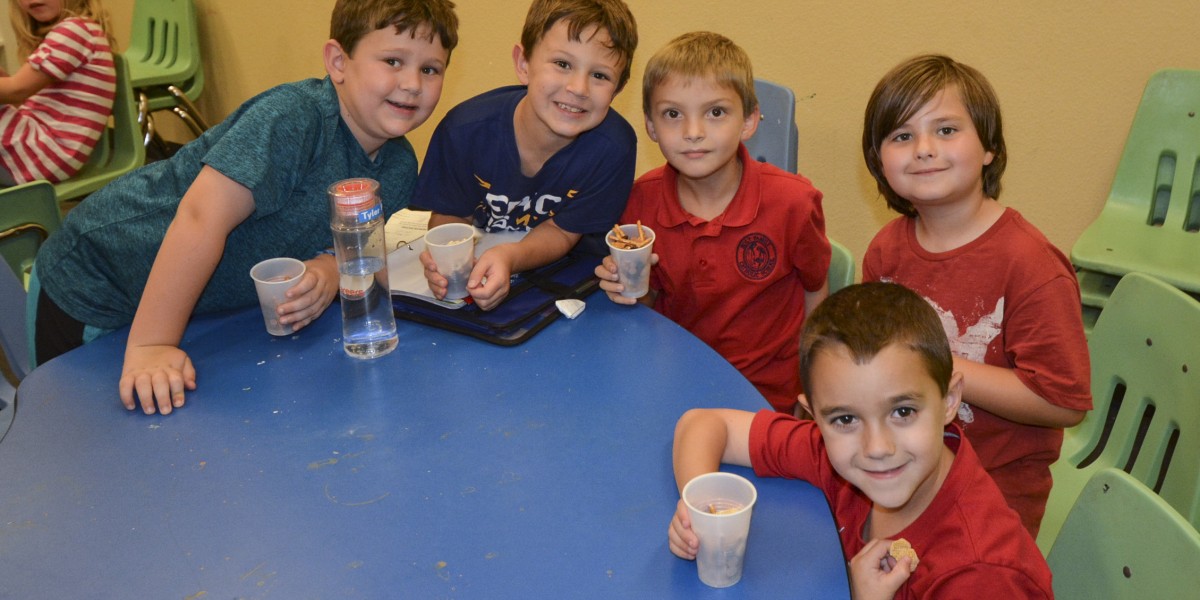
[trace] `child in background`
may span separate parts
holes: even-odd
[[[334,258],[322,252],[331,246],[327,189],[338,180],[354,177],[378,179],[385,214],[389,215],[407,204],[416,180],[417,162],[412,146],[403,136],[427,120],[440,98],[444,74],[457,39],[457,17],[449,0],[338,0],[332,12],[331,38],[323,47],[327,77],[280,85],[246,102],[234,113],[167,160],[148,165],[106,186],[68,214],[61,228],[40,249],[34,271],[42,289],[38,298],[35,347],[39,363],[105,332],[131,324],[119,390],[125,408],[166,414],[183,405],[185,389],[195,389],[196,373],[187,354],[178,346],[191,314],[258,305],[249,269],[262,259],[284,256],[305,260],[307,273],[288,293],[289,301],[279,306],[280,321],[301,329],[320,315],[338,293],[339,276]]]
[[[636,181],[621,223],[641,222],[654,230],[657,265],[651,275],[651,292],[641,300],[695,334],[738,368],[778,412],[793,413],[800,390],[797,348],[804,317],[826,296],[830,246],[825,234],[820,194],[806,178],[751,159],[742,142],[754,135],[760,119],[750,59],[733,41],[714,33],[697,32],[678,36],[649,60],[643,78],[643,104],[647,132],[666,156],[667,164],[642,176]],[[615,303],[632,304],[636,301],[619,295],[623,288],[611,257],[595,269],[602,288]]]
[[[59,182],[75,174],[88,160],[112,112],[116,86],[116,77],[112,53],[115,47],[107,14],[98,0],[10,0],[10,15],[20,54],[29,59],[12,76],[0,69],[0,187],[40,180]]]
[[[937,313],[920,297],[900,285],[877,282],[851,286],[830,296],[808,317],[800,344],[801,369],[806,395],[802,401],[815,417],[810,421],[764,411],[756,414],[728,409],[692,409],[681,418],[676,428],[673,455],[676,482],[680,491],[694,476],[717,470],[721,462],[753,467],[756,475],[806,479],[824,492],[834,515],[849,572],[852,595],[856,600],[879,598],[1052,598],[1051,572],[1033,540],[982,467],[968,439],[954,422],[963,386]],[[692,530],[686,505],[680,500],[669,529],[669,545],[675,555],[693,560],[701,542]],[[891,557],[890,543],[903,538],[910,543],[918,559]]]
[[[436,129],[423,162],[413,205],[432,211],[428,227],[454,222],[471,223],[488,231],[529,231],[520,242],[496,245],[480,256],[468,280],[468,291],[480,309],[493,309],[508,295],[510,275],[542,266],[562,257],[585,236],[596,238],[595,247],[603,248],[602,234],[618,219],[630,192],[635,170],[636,136],[629,124],[609,106],[628,79],[637,40],[636,22],[622,0],[535,0],[529,9],[519,45],[514,47],[512,56],[520,86],[501,87],[463,102],[450,111]],[[420,256],[431,289],[439,299],[445,295],[447,282],[427,251]]]
[[[903,215],[886,225],[871,242],[863,260],[864,281],[892,281],[913,289],[935,307],[950,340],[956,368],[966,379],[959,419],[984,465],[1032,535],[1036,537],[1051,484],[1049,466],[1058,458],[1064,429],[1078,423],[1092,406],[1089,357],[1081,319],[1079,287],[1069,260],[1015,210],[997,203],[1006,157],[998,100],[982,74],[945,56],[918,56],[897,66],[880,80],[867,105],[862,143],[866,162],[889,206]]]

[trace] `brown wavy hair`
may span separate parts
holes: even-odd
[[[895,193],[885,179],[880,154],[880,147],[884,139],[908,120],[926,103],[944,89],[953,87],[957,89],[985,150],[993,154],[993,161],[982,169],[983,191],[988,198],[998,199],[1001,191],[1001,178],[1006,166],[1007,157],[998,98],[985,77],[975,69],[942,55],[921,55],[905,61],[891,70],[879,81],[870,98],[865,111],[862,146],[865,162],[888,206],[903,215],[913,217],[917,214],[911,202]]]

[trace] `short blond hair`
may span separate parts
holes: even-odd
[[[51,29],[63,19],[70,17],[79,17],[88,19],[97,23],[105,33],[111,52],[116,53],[117,47],[112,31],[109,15],[98,0],[64,0],[62,17],[53,23],[47,24],[38,23],[22,9],[18,0],[10,0],[10,21],[16,38],[18,51],[23,61],[27,59],[42,42]]]
[[[584,30],[593,26],[607,33],[611,41],[610,48],[621,64],[616,91],[621,91],[629,79],[633,57],[638,43],[638,35],[636,21],[626,4],[620,0],[533,0],[522,29],[521,42],[525,59],[530,59],[535,46],[558,21],[565,21],[568,25],[568,39],[579,41]]]
[[[686,33],[675,38],[651,57],[646,66],[643,77],[643,110],[646,115],[650,114],[652,92],[670,76],[686,78],[711,77],[718,84],[732,89],[741,97],[744,115],[750,115],[758,105],[754,84],[753,70],[748,54],[729,38],[715,33],[701,31]]]

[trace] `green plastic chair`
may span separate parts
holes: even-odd
[[[855,260],[849,249],[830,238],[831,252],[831,258],[828,273],[829,293],[831,294],[854,283],[856,270]]]
[[[1133,121],[1107,200],[1099,216],[1086,228],[1072,249],[1071,261],[1082,269],[1118,276],[1137,271],[1151,274],[1185,291],[1200,292],[1200,269],[1196,266],[1200,252],[1200,117],[1200,70],[1165,70],[1157,73],[1149,80]]]
[[[61,219],[53,186],[45,181],[35,181],[13,187],[0,189],[0,253],[9,267],[25,285],[37,251],[43,241],[60,227]]]
[[[138,91],[138,122],[143,125],[146,145],[153,135],[154,128],[150,113],[170,108],[197,136],[209,127],[193,104],[203,90],[204,80],[201,58],[197,12],[193,0],[135,0],[130,46],[125,55],[129,57],[132,86]]]
[[[11,421],[13,411],[11,407],[15,398],[15,385],[26,376],[33,367],[32,354],[28,349],[32,347],[32,325],[27,305],[26,289],[30,272],[38,249],[43,241],[60,227],[61,219],[53,188],[47,181],[36,181],[0,190],[0,253],[10,269],[0,271],[0,350],[15,382],[0,375],[0,438]]]
[[[1200,594],[1200,534],[1161,498],[1135,478],[1118,469],[1104,469],[1098,471],[1087,483],[1074,505],[1047,559],[1052,572],[1054,593],[1059,600],[1127,599],[1131,600],[1193,598]]]
[[[1200,326],[1200,302],[1172,286],[1146,274],[1132,272],[1121,279],[1104,307],[1089,340],[1094,408],[1079,425],[1065,431],[1060,459],[1051,466],[1053,484],[1037,541],[1044,553],[1053,546],[1065,519],[1086,481],[1098,470],[1115,467],[1128,473],[1159,495],[1193,525],[1200,524],[1200,343],[1196,342]]]
[[[103,133],[94,152],[82,169],[70,178],[54,185],[55,192],[60,203],[80,199],[102,187],[118,177],[143,165],[145,161],[145,148],[137,118],[137,107],[129,77],[128,62],[122,55],[114,54],[117,84],[113,108],[113,125]]]

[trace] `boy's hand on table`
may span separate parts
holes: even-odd
[[[194,390],[196,386],[196,372],[187,354],[176,346],[158,345],[127,348],[122,376],[119,383],[119,392],[122,403],[127,410],[134,410],[139,402],[144,414],[160,413],[164,415],[171,413],[173,409],[183,407],[185,400],[185,390]]]
[[[292,325],[293,330],[300,330],[319,317],[332,302],[339,290],[340,280],[335,258],[326,254],[316,258],[305,261],[306,271],[299,281],[285,292],[288,300],[278,306],[277,312],[281,324]]]
[[[670,524],[668,533],[670,550],[677,556],[689,560],[694,560],[698,551],[699,541],[691,527],[689,511],[685,502],[681,498],[677,505],[677,510]]]
[[[600,287],[606,294],[609,299],[615,303],[626,305],[633,305],[644,300],[643,299],[626,297],[619,294],[624,290],[624,286],[619,281],[619,275],[615,260],[610,255],[604,257],[601,264],[595,268],[594,273],[600,281]],[[658,261],[658,255],[652,252],[650,259],[651,266],[656,265]]]
[[[898,561],[888,553],[892,540],[884,539],[876,539],[869,542],[850,562],[850,574],[851,594],[854,600],[892,599],[896,592],[910,576],[910,558],[904,557]]]

